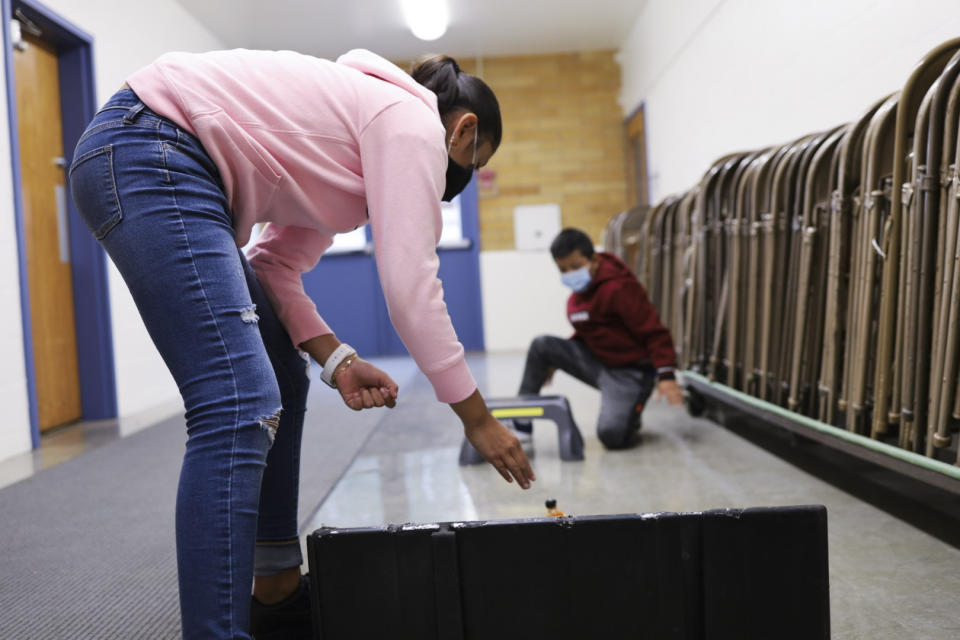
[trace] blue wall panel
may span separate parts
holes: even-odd
[[[317,303],[318,310],[340,339],[357,348],[362,356],[381,355],[405,355],[407,351],[392,327],[378,278],[374,255],[359,253],[325,255],[313,271],[303,276],[306,293]],[[461,196],[462,227],[464,239],[468,241],[468,247],[438,250],[440,261],[439,276],[443,283],[447,307],[459,338],[467,351],[484,350],[479,264],[479,234],[477,216],[477,190],[475,180],[470,183]]]
[[[371,256],[359,251],[355,253],[326,255],[320,261],[317,267],[303,276],[304,289],[317,305],[318,311],[340,340],[349,343],[363,356],[378,355],[378,307],[379,287],[376,281],[375,265]]]

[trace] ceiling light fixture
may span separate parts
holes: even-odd
[[[414,35],[421,40],[430,41],[440,38],[446,31],[448,24],[449,18],[446,0],[401,0],[403,12],[408,25]]]

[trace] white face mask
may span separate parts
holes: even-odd
[[[588,265],[581,268],[561,274],[561,279],[564,285],[570,288],[575,292],[581,292],[588,288],[591,282],[591,278]]]

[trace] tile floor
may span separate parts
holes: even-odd
[[[597,393],[569,377],[559,375],[549,392],[568,395],[587,444],[584,462],[560,462],[557,453],[556,431],[551,423],[535,423],[535,471],[539,479],[529,492],[505,483],[489,466],[458,467],[457,459],[460,436],[454,414],[434,401],[425,379],[417,377],[403,386],[404,402],[379,427],[304,529],[305,533],[322,526],[372,526],[394,523],[533,517],[544,516],[544,499],[555,497],[564,513],[579,515],[703,510],[713,508],[809,504],[822,504],[828,507],[831,592],[832,638],[841,639],[890,640],[960,638],[960,550],[807,473],[728,430],[659,402],[651,402],[645,411],[642,446],[626,452],[605,452],[593,432],[593,419],[599,408]],[[471,365],[487,397],[514,395],[520,375],[522,353],[472,357]]]
[[[829,514],[832,638],[839,639],[890,640],[941,640],[960,638],[960,550],[840,487],[829,483],[731,431],[656,401],[645,410],[642,446],[626,452],[605,452],[593,432],[593,419],[598,410],[598,393],[561,374],[546,392],[568,395],[587,446],[584,462],[562,462],[558,460],[555,428],[549,423],[535,423],[533,464],[539,480],[529,492],[507,484],[488,466],[458,467],[457,455],[462,433],[451,409],[435,401],[431,387],[406,358],[380,359],[379,364],[401,383],[401,404],[382,416],[339,481],[314,510],[305,512],[305,534],[321,526],[372,526],[393,523],[532,517],[544,515],[544,500],[555,497],[561,510],[574,515],[702,510],[712,508],[824,503]],[[46,436],[42,450],[0,463],[0,488],[129,432],[110,421],[80,425]],[[514,395],[521,374],[523,353],[470,355],[471,368],[487,397]],[[334,393],[311,395],[312,409],[322,411],[325,404],[339,402]]]

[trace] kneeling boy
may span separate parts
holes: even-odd
[[[640,414],[655,385],[659,394],[674,406],[682,406],[683,394],[674,377],[676,357],[669,330],[662,325],[643,287],[623,261],[611,253],[595,251],[590,237],[578,229],[566,228],[552,242],[551,253],[560,271],[563,282],[573,290],[567,304],[567,315],[576,332],[568,339],[544,335],[534,339],[529,349],[519,393],[523,395],[539,394],[542,387],[550,381],[555,370],[560,369],[601,391],[601,408],[597,423],[597,435],[608,449],[626,448],[636,444],[641,423]],[[530,440],[531,422],[514,420],[514,426],[521,440]]]

